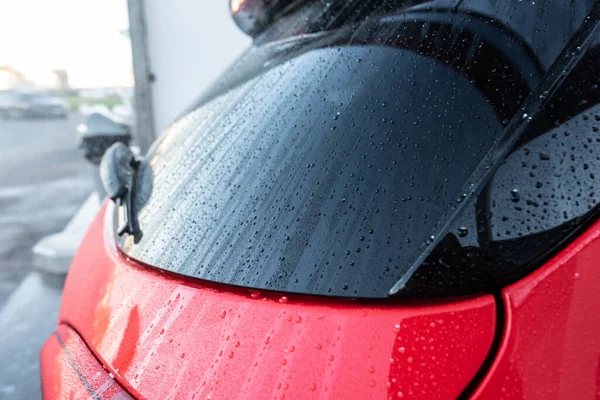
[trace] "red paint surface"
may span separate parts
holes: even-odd
[[[474,396],[475,399],[558,399],[573,400],[600,399],[600,223],[597,223],[549,263],[525,279],[503,290],[506,307],[506,329],[498,356],[486,378]]]
[[[98,357],[134,396],[153,399],[184,398],[207,399],[264,398],[304,399],[308,398],[375,399],[398,398],[432,398],[451,399],[460,394],[479,369],[491,345],[495,327],[495,303],[490,296],[446,304],[426,305],[402,305],[295,296],[284,298],[272,293],[261,293],[166,274],[127,259],[116,249],[110,228],[104,230],[102,212],[91,228],[75,259],[64,290],[61,320],[75,328]],[[107,216],[113,211],[109,204]]]
[[[126,400],[131,398],[98,362],[78,335],[71,329],[64,325],[60,325],[47,341],[41,351],[42,385],[44,400],[82,399],[113,400]]]

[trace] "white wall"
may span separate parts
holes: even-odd
[[[153,97],[156,132],[159,136],[171,122],[218,77],[221,72],[251,43],[250,38],[241,32],[230,17],[228,0],[146,0],[144,4],[146,15],[148,47],[151,71],[156,75],[153,87]]]

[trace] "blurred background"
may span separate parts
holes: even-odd
[[[231,18],[227,0],[212,1],[180,0],[176,2],[147,0],[0,0],[0,399],[40,399],[38,352],[57,322],[62,286],[74,253],[104,196],[98,184],[98,154],[106,144],[106,135],[113,135],[114,140],[126,139],[135,151],[144,154],[154,140],[250,43],[250,39],[238,30]]]

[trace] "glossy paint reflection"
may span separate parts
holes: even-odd
[[[596,223],[593,227],[543,267],[528,277],[503,290],[503,296],[506,306],[506,326],[502,343],[495,361],[489,373],[475,394],[473,399],[536,399],[547,398],[568,400],[573,399],[600,399],[600,386],[598,364],[600,357],[600,296],[600,270],[597,263],[600,258],[600,223]]]
[[[284,397],[289,399],[319,396],[323,398],[389,398],[401,391],[406,398],[438,397],[451,399],[459,395],[475,374],[490,348],[495,326],[495,304],[489,296],[445,304],[411,305],[325,301],[321,298],[288,296],[209,284],[204,281],[183,279],[148,268],[125,258],[114,246],[111,219],[102,214],[90,230],[75,261],[65,288],[61,320],[77,329],[103,363],[123,382],[128,382],[127,389],[140,398],[243,398]],[[93,328],[99,303],[111,322],[99,332]],[[103,232],[104,216],[107,229]]]
[[[72,329],[64,325],[60,325],[46,342],[41,352],[42,380],[42,388],[44,400],[82,399],[99,400],[131,400],[131,396],[118,384],[113,375],[106,371],[97,361],[81,339]]]

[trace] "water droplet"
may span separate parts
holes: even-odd
[[[511,201],[515,203],[516,203],[520,201],[520,194],[518,190],[519,189],[514,189],[510,191]]]
[[[222,310],[220,314],[221,319],[222,318],[225,318],[227,313],[226,310]]]

